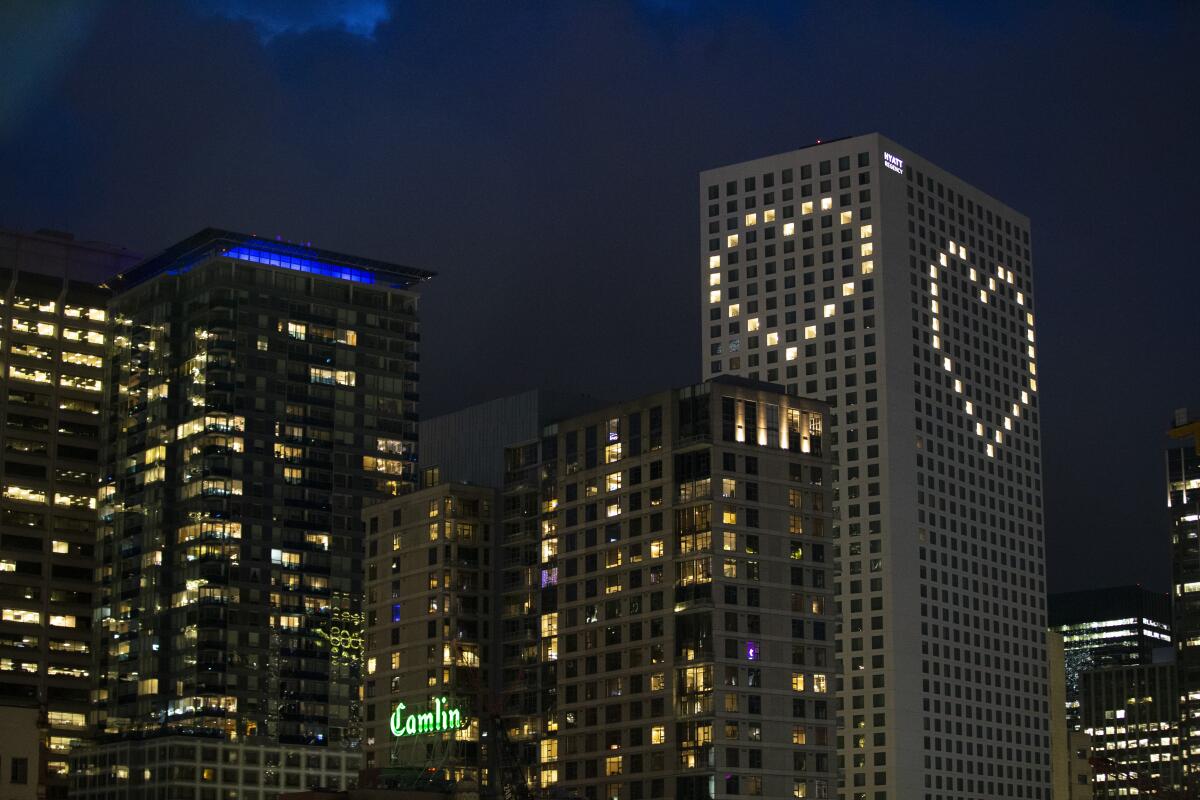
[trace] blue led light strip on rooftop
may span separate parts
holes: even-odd
[[[248,247],[235,247],[224,252],[227,257],[249,262],[264,264],[316,275],[368,284],[372,284],[376,281],[374,275],[366,270],[300,257],[286,255],[266,250]]]

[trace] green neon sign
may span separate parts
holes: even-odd
[[[390,718],[390,729],[393,736],[401,737],[435,733],[451,732],[464,727],[462,712],[459,708],[449,706],[446,698],[438,698],[433,701],[433,706],[430,710],[414,715],[405,715],[406,705],[402,702],[398,703]]]

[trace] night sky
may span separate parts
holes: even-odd
[[[436,270],[423,303],[422,413],[429,415],[532,386],[563,387],[614,400],[700,379],[697,174],[702,169],[802,147],[815,141],[878,130],[1028,215],[1032,219],[1051,591],[1141,582],[1166,590],[1169,573],[1161,446],[1175,406],[1200,407],[1200,267],[1198,260],[1200,162],[1200,4],[888,5],[689,2],[685,0],[538,4],[294,0],[118,3],[18,0],[0,5],[0,226],[22,230],[54,228],[150,254],[210,224]]]

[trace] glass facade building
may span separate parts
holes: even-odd
[[[1048,620],[1050,628],[1059,632],[1063,639],[1066,682],[1065,687],[1066,719],[1069,727],[1078,730],[1081,724],[1079,691],[1081,674],[1089,670],[1110,666],[1129,666],[1152,663],[1155,649],[1171,647],[1170,600],[1168,595],[1138,586],[1126,586],[1103,589],[1051,594],[1048,600]]]
[[[97,660],[96,746],[77,758],[79,796],[165,797],[173,749],[157,750],[156,737],[202,737],[212,741],[221,763],[238,763],[246,744],[285,770],[293,759],[306,767],[288,776],[344,787],[360,768],[363,602],[364,506],[415,486],[419,345],[417,290],[429,272],[215,230],[206,230],[113,279],[106,348],[103,475],[98,497],[100,522],[94,644]],[[203,784],[249,800],[277,793],[280,782],[247,784],[235,769],[227,786],[222,773],[169,787],[169,796],[191,799]],[[157,765],[134,770],[113,755],[137,750],[133,740],[146,740],[139,763]]]

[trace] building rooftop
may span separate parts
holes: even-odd
[[[255,264],[263,264],[324,277],[392,288],[406,288],[436,275],[432,271],[319,249],[308,246],[212,228],[206,228],[130,269],[113,277],[109,286],[119,292],[132,288],[160,274],[181,274],[201,261],[215,257],[223,257]]]
[[[1048,623],[1050,627],[1091,622],[1130,618],[1147,618],[1169,626],[1171,619],[1169,595],[1147,589],[1139,584],[1118,587],[1049,594],[1047,602]]]

